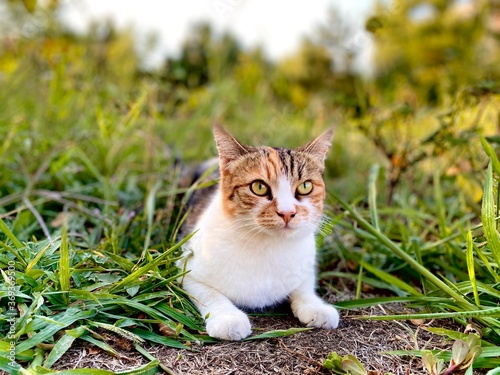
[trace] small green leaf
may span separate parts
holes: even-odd
[[[346,372],[352,375],[365,375],[366,371],[364,367],[358,359],[354,356],[349,354],[349,355],[344,356],[342,360],[342,369]]]
[[[426,350],[422,350],[422,361],[424,366],[429,374],[433,375],[436,374],[436,363],[437,363],[436,359],[434,355],[431,351]]]
[[[454,364],[461,364],[465,359],[466,358],[470,348],[468,344],[462,340],[456,340],[452,348],[452,360]]]
[[[126,291],[129,295],[129,296],[133,297],[138,293],[140,289],[140,285],[137,285],[130,287],[126,289]]]
[[[322,366],[326,369],[331,370],[336,373],[345,373],[342,369],[342,358],[335,352],[331,352],[324,361]]]

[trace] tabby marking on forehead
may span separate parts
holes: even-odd
[[[258,226],[266,230],[293,230],[308,229],[312,227],[316,227],[321,220],[325,191],[323,179],[323,160],[317,160],[314,155],[300,149],[274,148],[268,147],[258,147],[230,162],[222,172],[221,185],[223,209],[228,217],[234,217],[251,219]],[[268,186],[268,193],[263,196],[256,195],[251,189],[251,183],[258,181]],[[312,191],[306,195],[301,195],[297,193],[298,186],[306,181],[312,184]]]

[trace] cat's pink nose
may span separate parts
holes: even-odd
[[[288,224],[291,220],[294,216],[295,218],[296,212],[294,211],[286,211],[282,212],[277,212],[278,216],[279,216],[284,220],[285,224]]]

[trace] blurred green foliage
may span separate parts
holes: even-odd
[[[56,1],[35,5],[18,1],[3,1],[0,52],[0,125],[2,174],[0,178],[2,197],[27,188],[63,189],[92,182],[92,176],[54,184],[50,178],[44,186],[44,171],[70,167],[82,174],[89,173],[72,154],[57,162],[61,151],[79,147],[95,165],[94,178],[97,172],[108,178],[118,178],[124,185],[130,173],[158,172],[177,157],[188,163],[212,156],[214,152],[210,129],[214,122],[222,122],[247,143],[297,146],[329,125],[337,128],[332,154],[328,161],[328,178],[333,180],[331,186],[349,198],[363,196],[368,169],[376,162],[383,166],[387,201],[391,201],[403,176],[410,189],[425,195],[424,186],[435,171],[445,176],[451,187],[459,189],[474,211],[481,196],[479,179],[486,162],[476,134],[493,135],[499,130],[499,5],[494,1],[472,1],[465,6],[453,1],[416,1],[378,5],[362,31],[340,23],[341,15],[331,9],[328,23],[318,26],[317,33],[304,39],[296,53],[278,62],[269,61],[261,49],[245,50],[231,34],[218,35],[206,24],[197,25],[186,40],[179,58],[168,57],[163,66],[154,71],[145,71],[135,48],[131,31],[118,30],[109,22],[95,23],[84,36],[71,33],[59,20],[60,4]],[[373,77],[366,77],[353,67],[354,58],[371,36],[374,43]],[[121,145],[115,138],[121,134],[125,137]]]
[[[341,14],[331,9],[327,22],[303,40],[296,52],[280,61],[270,61],[260,48],[246,49],[230,34],[219,35],[204,23],[194,27],[177,58],[169,57],[158,70],[145,70],[143,57],[135,51],[134,34],[106,22],[96,22],[85,35],[71,33],[58,18],[62,5],[56,1],[0,0],[0,218],[11,232],[2,229],[0,263],[5,266],[17,252],[31,263],[29,276],[19,265],[20,290],[30,296],[48,289],[50,297],[43,313],[62,309],[68,302],[59,296],[59,279],[76,287],[67,298],[96,305],[94,287],[104,294],[125,275],[142,275],[132,290],[120,290],[120,301],[133,296],[147,300],[159,282],[172,288],[168,294],[155,293],[155,298],[199,318],[173,282],[176,277],[175,258],[161,258],[176,242],[176,230],[181,219],[177,202],[182,165],[200,162],[216,154],[211,130],[214,123],[224,123],[243,143],[298,147],[328,127],[335,126],[335,135],[325,174],[329,189],[351,205],[328,199],[327,213],[332,219],[319,238],[322,277],[347,277],[358,281],[357,297],[362,287],[382,289],[406,298],[409,292],[433,312],[470,310],[473,303],[482,309],[496,306],[498,299],[498,265],[480,224],[482,189],[487,164],[498,153],[500,125],[500,3],[496,0],[431,0],[393,1],[376,6],[364,29],[357,30],[344,21]],[[488,175],[488,227],[493,236],[498,192],[491,169]],[[358,53],[372,41],[374,52],[369,75],[361,74],[354,66]],[[488,339],[499,343],[500,330],[495,316],[479,320]],[[58,240],[65,237],[66,275],[58,269]],[[109,301],[112,313],[127,319],[136,315]],[[449,287],[440,289],[432,276],[448,281]],[[177,310],[168,316],[173,327],[180,321]],[[481,145],[480,135],[488,139],[487,155]],[[151,262],[159,257],[163,264],[155,270]],[[426,298],[445,298],[445,302],[428,303]],[[460,295],[453,305],[446,297]],[[109,316],[101,317],[108,324],[116,323]],[[364,216],[372,220],[362,225]]]

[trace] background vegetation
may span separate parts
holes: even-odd
[[[221,122],[245,143],[295,147],[332,125],[336,128],[333,148],[327,163],[330,224],[319,240],[322,287],[335,289],[335,278],[353,279],[359,299],[338,303],[343,309],[399,301],[418,308],[425,318],[451,317],[463,324],[474,323],[482,336],[482,354],[476,356],[475,367],[499,367],[500,325],[500,244],[497,231],[499,162],[497,158],[500,124],[500,4],[495,0],[465,3],[443,0],[394,1],[375,9],[364,30],[351,30],[332,9],[329,20],[303,41],[297,53],[279,62],[269,61],[260,49],[244,50],[232,34],[217,35],[206,24],[194,27],[178,58],[169,58],[158,71],[144,71],[131,32],[117,30],[109,23],[96,24],[87,35],[73,35],[57,20],[58,2],[35,6],[36,2],[0,1],[4,13],[0,27],[0,262],[5,283],[0,288],[0,336],[0,369],[16,373],[29,366],[35,374],[50,368],[78,336],[110,351],[114,350],[95,333],[102,328],[131,339],[140,352],[143,340],[179,347],[212,340],[198,333],[203,329],[200,317],[176,284],[175,258],[180,254],[175,238],[182,202],[178,185],[181,167],[215,155],[211,132],[214,122]],[[365,77],[355,70],[353,60],[369,37],[374,41],[373,77]],[[8,311],[8,261],[16,262],[16,312]],[[16,317],[17,365],[9,366],[9,317]],[[155,328],[158,321],[167,325],[170,335],[159,335]],[[380,297],[362,300],[362,290],[370,290]],[[153,358],[143,372],[156,371],[158,362]],[[413,353],[430,359],[429,353]]]

